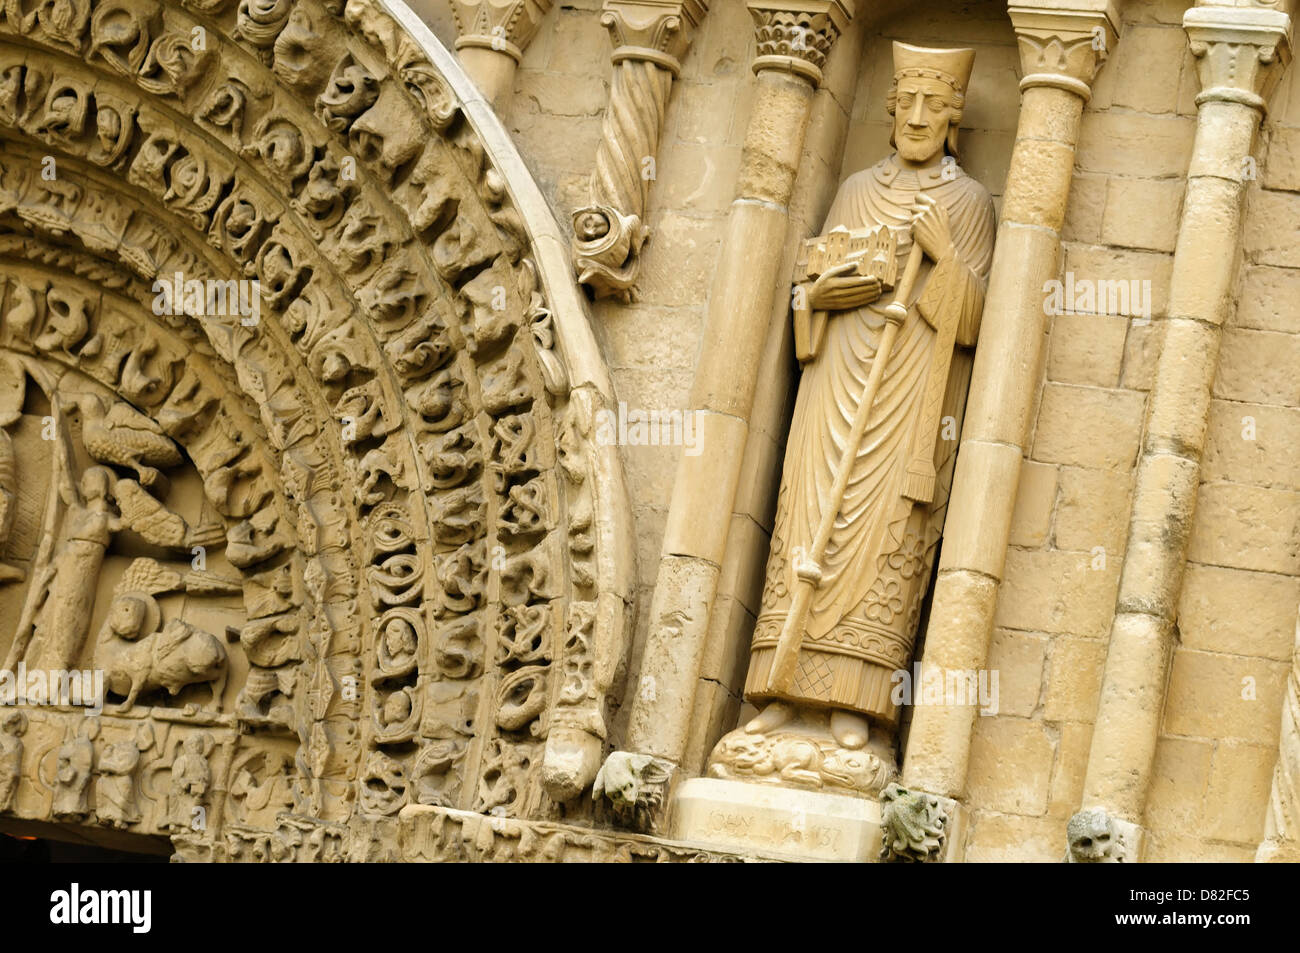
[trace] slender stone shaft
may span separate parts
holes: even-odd
[[[1009,12],[1018,37],[1023,70],[1021,107],[970,388],[923,658],[928,669],[978,671],[985,666],[1035,392],[1039,380],[1047,323],[1043,286],[1057,275],[1060,241],[1081,119],[1096,72],[1115,42],[1118,16],[1110,5],[1092,4],[1066,10],[1013,5]],[[947,797],[960,798],[965,786],[975,705],[915,707],[903,769],[905,786]]]

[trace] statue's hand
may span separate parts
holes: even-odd
[[[878,277],[853,274],[857,268],[857,262],[849,261],[830,268],[816,279],[809,290],[809,308],[815,311],[842,311],[863,307],[879,298],[882,288]]]
[[[952,240],[949,218],[946,209],[932,197],[923,193],[917,197],[917,210],[912,221],[913,236],[927,256],[936,262],[953,256],[955,252]]]

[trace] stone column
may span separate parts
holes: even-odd
[[[512,91],[514,75],[525,49],[537,33],[541,20],[552,6],[552,0],[452,0],[451,6],[459,37],[455,43],[458,59],[485,96],[499,111]]]
[[[644,221],[662,126],[673,81],[678,76],[693,33],[708,9],[705,0],[605,0],[601,22],[609,31],[614,45],[611,91],[591,179],[588,205],[573,212],[573,253],[579,281],[591,288],[597,298],[611,296],[630,302],[639,271],[640,251],[650,232]]]
[[[1157,742],[1172,648],[1174,625],[1193,517],[1223,322],[1227,316],[1240,236],[1243,182],[1268,93],[1289,59],[1290,17],[1276,9],[1198,6],[1186,11],[1183,21],[1203,89],[1197,97],[1198,121],[1175,252],[1167,317],[1163,318],[1163,344],[1150,397],[1144,441],[1137,466],[1133,506],[1084,787],[1081,814],[1104,812],[1135,861],[1140,852],[1141,825]]]
[[[639,681],[628,689],[632,704],[625,752],[614,752],[604,769],[637,772],[653,763],[656,775],[666,780],[680,762],[688,737],[696,685],[730,524],[769,317],[778,293],[785,294],[790,275],[778,273],[788,225],[788,208],[800,162],[811,105],[828,52],[852,16],[851,0],[748,0],[756,28],[755,91],[736,188],[710,298],[700,358],[691,395],[691,410],[697,413],[700,454],[679,458]]]
[[[1008,10],[1018,38],[1023,73],[1021,105],[970,388],[923,655],[926,669],[976,671],[985,667],[1034,396],[1039,380],[1047,322],[1043,283],[1057,276],[1060,240],[1081,119],[1097,71],[1115,42],[1118,13],[1108,0],[1099,0],[1066,9],[1013,4]],[[950,799],[963,796],[975,708],[971,706],[919,706],[915,708],[902,772],[905,787]]]

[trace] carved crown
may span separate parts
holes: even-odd
[[[905,76],[917,76],[938,79],[953,87],[956,91],[964,94],[968,85],[976,51],[970,48],[954,49],[923,48],[896,41],[893,45],[894,76],[896,81]]]

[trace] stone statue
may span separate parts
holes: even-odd
[[[0,722],[0,811],[8,810],[12,804],[22,776],[22,762],[24,747],[21,736],[26,732],[27,722],[26,715],[19,711],[6,712]]]
[[[107,745],[102,753],[96,766],[98,777],[96,784],[96,811],[99,821],[115,828],[123,829],[142,820],[136,798],[135,777],[143,752],[153,746],[152,724],[144,722],[133,737]]]
[[[170,788],[168,804],[168,815],[172,830],[191,830],[200,816],[195,810],[205,805],[212,779],[208,759],[215,745],[212,735],[206,732],[196,732],[186,736],[182,744],[182,749],[173,759],[170,771]]]
[[[720,743],[710,761],[710,774],[816,787],[837,786],[818,769],[754,774],[755,749],[783,743],[791,735],[811,739],[823,757],[806,759],[810,767],[834,753],[862,749],[888,766],[889,772],[861,771],[866,794],[876,793],[893,768],[893,731],[901,707],[893,701],[894,672],[908,665],[945,510],[970,364],[966,350],[976,343],[995,234],[995,212],[989,193],[957,166],[957,137],[974,51],[921,48],[894,43],[895,84],[887,99],[897,152],[842,183],[820,237],[808,244],[807,265],[795,278],[796,347],[803,369],[788,443],[762,603],[745,690],[747,699],[761,707],[760,714]],[[795,628],[787,679],[774,669],[784,630]],[[810,590],[793,627],[795,596],[801,584]],[[745,752],[745,766],[732,763],[736,751]],[[757,736],[740,745],[736,735]]]
[[[53,814],[57,819],[80,819],[88,815],[88,792],[95,764],[95,741],[99,733],[99,722],[97,718],[87,718],[77,727],[75,736],[70,738],[58,749]]]

